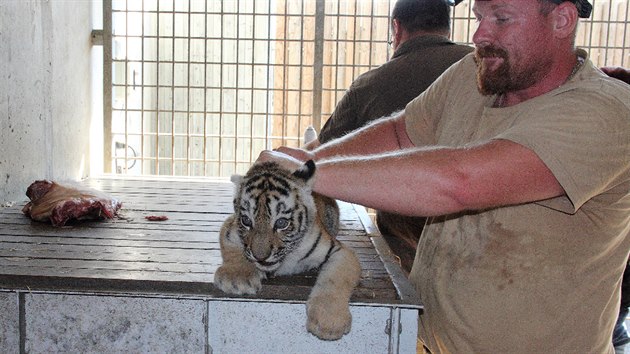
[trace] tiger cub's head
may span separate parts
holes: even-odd
[[[244,176],[232,176],[232,181],[236,186],[236,192],[234,200],[234,222],[238,224],[238,233],[243,243],[245,256],[261,270],[267,272],[272,272],[279,268],[286,256],[299,246],[302,239],[310,230],[315,220],[316,207],[312,195],[312,187],[315,165],[313,161],[309,160],[300,168],[293,172],[285,169],[275,162],[266,162],[254,164]]]

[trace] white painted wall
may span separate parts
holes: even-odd
[[[92,0],[0,0],[0,203],[26,199],[24,194],[30,182],[39,179],[75,180],[87,176],[89,169],[89,139],[91,107],[91,14]]]

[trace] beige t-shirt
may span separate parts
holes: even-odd
[[[426,91],[406,107],[407,133],[416,145],[464,146],[493,139],[507,139],[530,148],[545,162],[566,191],[567,196],[521,205],[433,218],[424,229],[410,277],[426,309],[420,320],[420,337],[433,352],[478,353],[612,353],[611,336],[619,305],[621,279],[630,248],[630,148],[630,85],[605,76],[588,60],[571,80],[551,92],[512,107],[491,108],[496,96],[481,96],[476,88],[475,63],[470,55],[451,68]]]

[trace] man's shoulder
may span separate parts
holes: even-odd
[[[618,79],[609,76],[598,70],[593,70],[593,73],[589,77],[588,82],[596,87],[596,89],[601,89],[604,93],[622,97],[627,105],[630,105],[630,85]]]
[[[470,46],[453,43],[449,45],[439,45],[428,47],[419,47],[397,56],[385,63],[358,76],[354,81],[353,86],[357,86],[364,85],[369,83],[377,85],[381,82],[384,86],[389,82],[404,78],[415,77],[429,75],[435,76],[471,53],[474,49]],[[431,78],[433,81],[436,77]]]
[[[610,106],[613,101],[617,101],[620,105],[625,107],[630,110],[630,85],[620,80],[608,76],[589,62],[584,69],[579,72],[576,78],[567,83],[566,87],[563,91],[576,98],[586,101],[585,104],[589,106],[599,106],[604,109]]]
[[[409,47],[404,50],[401,56],[424,56],[433,58],[437,57],[441,57],[447,60],[452,60],[460,58],[473,51],[474,51],[474,47],[464,44],[455,43],[445,38],[428,37],[426,38],[420,37],[414,42],[410,43]]]
[[[413,68],[424,69],[435,67],[442,71],[459,61],[474,51],[474,48],[467,45],[457,44],[449,41],[447,42],[436,42],[423,46],[416,47],[399,57],[393,59],[386,64],[397,65],[401,62],[406,62],[406,65]]]
[[[425,35],[421,35],[410,39],[401,44],[394,56],[398,54],[403,54],[416,51],[432,50],[437,48],[439,49],[451,51],[460,51],[469,52],[474,50],[474,47],[468,45],[455,43],[443,35],[436,35],[429,34]]]

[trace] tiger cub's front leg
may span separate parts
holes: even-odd
[[[338,250],[332,254],[321,270],[307,302],[307,330],[323,340],[335,340],[340,338],[350,332],[352,319],[349,308],[349,301],[354,288],[359,283],[361,268],[356,255],[349,249],[336,241]]]
[[[220,232],[220,244],[223,263],[216,271],[214,281],[215,285],[224,292],[232,294],[255,294],[261,289],[262,285],[261,281],[265,278],[265,274],[256,268],[253,263],[249,262],[245,257],[243,253],[243,245],[237,233],[231,231],[234,220],[234,216],[230,216],[224,223]]]

